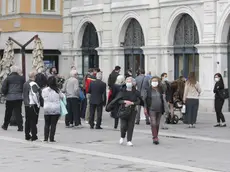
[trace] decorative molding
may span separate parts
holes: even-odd
[[[74,7],[70,9],[70,12],[72,15],[83,14],[87,13],[88,15],[96,12],[98,13],[102,13],[103,11],[103,4],[99,4],[97,5],[84,6],[80,7]]]
[[[31,14],[25,13],[21,13],[19,14],[11,14],[3,16],[1,16],[1,20],[17,19],[20,18],[39,18],[44,19],[42,18],[47,19],[62,19],[62,16],[61,15],[53,14]]]
[[[175,9],[170,16],[171,16],[165,30],[166,33],[164,34],[165,36],[163,38],[163,45],[173,45],[174,37],[171,36],[175,34],[176,27],[180,19],[183,14],[187,14],[191,16],[193,19],[197,27],[200,44],[202,41],[202,34],[203,28],[198,16],[190,7],[184,6],[180,6]]]

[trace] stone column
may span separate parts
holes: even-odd
[[[116,47],[112,49],[113,55],[111,61],[111,69],[114,69],[117,65],[121,67],[121,72],[120,72],[123,76],[125,72],[125,61],[124,48],[122,47]]]
[[[198,50],[199,56],[199,82],[201,86],[202,92],[202,93],[200,96],[200,110],[203,111],[213,111],[214,107],[213,104],[214,99],[213,88],[215,83],[213,77],[216,72],[218,67],[216,53],[216,49],[215,45],[211,44],[200,44],[196,46]]]
[[[103,73],[103,81],[106,82],[107,82],[109,74],[110,74],[112,70],[111,71],[112,67],[112,61],[113,57],[112,56],[112,52],[111,48],[107,48],[101,47],[96,49],[98,53],[99,57],[99,67]]]
[[[161,47],[161,73],[165,72],[166,73],[168,74],[168,79],[171,81],[175,80],[174,79],[175,70],[174,61],[174,47],[172,46],[164,46],[166,47]]]

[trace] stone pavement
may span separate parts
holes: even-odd
[[[118,144],[119,138],[119,131],[112,129],[113,121],[106,112],[103,121],[104,130],[90,130],[88,126],[84,123],[83,128],[71,129],[65,128],[63,119],[58,123],[56,138],[58,142],[53,144],[49,143],[24,141],[24,133],[17,132],[15,127],[9,127],[8,131],[0,130],[0,145],[1,149],[0,156],[0,171],[8,172],[19,171],[28,172],[32,171],[36,172],[45,171],[43,172],[55,171],[59,172],[66,170],[70,172],[124,172],[189,172],[230,172],[230,153],[229,146],[230,140],[229,127],[225,128],[214,128],[212,127],[215,122],[215,117],[213,113],[208,114],[200,113],[198,119],[197,128],[193,129],[187,129],[187,126],[182,124],[174,125],[170,125],[168,131],[161,131],[160,145],[156,146],[152,144],[149,126],[144,125],[143,121],[141,125],[135,127],[135,131],[133,139],[134,147],[122,146]],[[43,130],[44,124],[42,112],[41,113],[38,127],[39,133],[39,138],[43,139]],[[3,120],[4,107],[0,106],[0,119]],[[226,115],[227,121],[230,120],[229,115]]]

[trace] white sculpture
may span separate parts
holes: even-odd
[[[1,70],[0,75],[0,82],[2,83],[6,77],[10,74],[10,68],[13,64],[14,66],[14,54],[13,41],[9,40],[6,43],[6,48],[5,46],[3,57],[1,61],[0,62],[0,66]]]
[[[35,44],[34,43],[34,48],[32,54],[33,52],[33,57],[32,68],[36,70],[38,72],[43,71],[44,69],[43,53],[43,46],[41,41],[40,38],[36,38],[34,42]]]

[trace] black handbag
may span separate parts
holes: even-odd
[[[229,93],[228,89],[221,89],[220,91],[219,89],[219,94],[220,98],[224,100],[229,98]]]
[[[131,116],[132,107],[131,106],[125,107],[125,105],[120,105],[117,116],[119,117],[117,118],[125,119],[129,118],[130,114]]]

